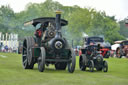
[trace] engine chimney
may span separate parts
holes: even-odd
[[[59,30],[61,27],[61,22],[60,24],[61,16],[61,11],[56,11],[56,20],[55,18],[56,26],[56,30]]]

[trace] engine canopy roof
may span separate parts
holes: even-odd
[[[50,22],[55,24],[55,17],[43,17],[41,18],[37,18],[30,21],[25,22],[24,25],[25,26],[29,25],[33,25],[35,28],[37,24],[42,23],[46,23]],[[63,19],[61,19],[60,24],[61,22],[61,26],[65,26],[68,25],[68,21]]]

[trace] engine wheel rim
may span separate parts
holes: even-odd
[[[103,66],[104,64],[103,69],[103,71],[106,72],[108,71],[108,65],[106,61],[105,60]]]
[[[83,70],[81,71],[85,70],[86,66],[85,68],[85,64],[84,60],[82,56],[80,56],[79,63],[80,70]]]
[[[45,68],[45,56],[46,58],[45,48],[43,46],[41,49],[40,57],[38,59],[38,68],[40,72],[43,72]]]
[[[89,69],[91,73],[92,72],[94,71],[94,65],[93,61],[90,61]]]
[[[27,56],[27,44],[25,40],[23,47],[23,50],[22,61],[24,67],[26,67],[27,63],[28,63]]]
[[[29,54],[28,61],[30,65],[32,61],[32,51],[30,47],[28,49],[28,56]]]
[[[68,71],[71,73],[73,73],[75,69],[76,60],[75,55],[73,49],[71,49],[71,55],[70,53],[71,58],[69,59],[72,61],[68,62]]]
[[[116,53],[116,55],[119,59],[121,55],[121,54],[119,49]]]

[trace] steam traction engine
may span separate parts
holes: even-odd
[[[85,41],[84,39],[84,45],[81,49],[81,54],[79,58],[79,64],[80,70],[85,71],[88,66],[91,73],[92,71],[93,73],[95,67],[97,71],[101,71],[104,70],[102,71],[107,72],[108,70],[108,66],[107,61],[104,60],[103,57],[100,44],[96,44],[92,43],[94,42],[94,40],[90,40],[89,42],[90,44],[89,45],[85,45],[85,43],[87,43],[86,39]]]
[[[25,25],[31,24],[35,27],[39,24],[41,24],[41,27],[35,31],[35,37],[26,37],[23,42],[23,46],[22,61],[24,69],[33,69],[35,63],[38,63],[38,70],[41,72],[43,72],[45,68],[45,64],[47,66],[50,64],[54,64],[56,69],[59,70],[65,70],[67,66],[70,73],[73,73],[75,69],[75,64],[76,60],[74,51],[73,50],[68,44],[67,40],[62,36],[61,30],[61,26],[66,26],[68,23],[69,22],[61,18],[61,13],[62,12],[58,11],[56,13],[56,18],[52,17],[47,17],[34,19],[31,21],[25,23]]]

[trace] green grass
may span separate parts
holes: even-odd
[[[119,59],[115,58],[105,59],[108,61],[109,67],[109,71],[106,73],[102,72],[98,72],[96,71],[92,73],[88,71],[80,71],[78,61],[79,61],[77,56],[76,69],[74,73],[68,73],[68,70],[62,71],[55,70],[54,66],[46,67],[45,71],[43,72],[39,72],[36,64],[33,70],[24,70],[22,67],[21,59],[21,55],[10,53],[0,53],[0,55],[8,56],[5,58],[0,57],[0,85],[128,85],[128,59]]]

